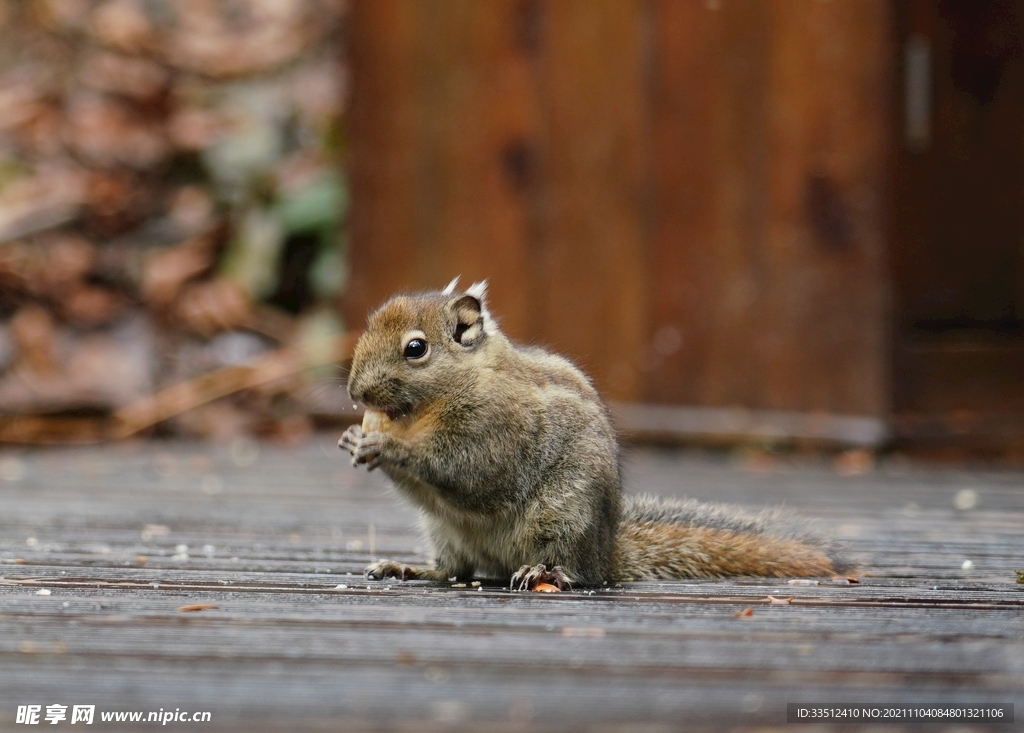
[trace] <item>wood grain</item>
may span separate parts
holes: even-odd
[[[515,338],[528,337],[527,260],[538,114],[530,50],[521,26],[529,21],[525,4],[431,3],[398,2],[385,6],[356,2],[352,19],[353,57],[352,139],[353,211],[352,285],[345,299],[347,319],[358,326],[367,311],[395,292],[442,287],[459,274],[464,285],[489,278],[492,309],[501,316],[504,329]]]
[[[418,194],[414,175],[420,120],[415,100],[417,60],[415,42],[417,35],[413,4],[402,0],[384,0],[375,3],[353,2],[349,19],[348,50],[352,72],[352,89],[346,124],[350,142],[348,166],[352,203],[349,225],[351,243],[348,254],[351,273],[342,304],[345,321],[351,328],[363,328],[366,312],[394,292],[411,286],[418,264],[409,254],[419,241],[416,208]]]
[[[542,342],[578,361],[612,399],[635,399],[640,393],[639,371],[642,363],[642,336],[646,310],[645,201],[647,190],[646,107],[646,22],[644,2],[614,0],[573,0],[545,4],[542,93],[545,134],[541,159],[542,182],[539,235],[535,247],[534,273],[538,283],[533,332]]]
[[[751,469],[710,456],[651,450],[631,452],[624,467],[630,489],[760,506],[781,503],[821,517],[816,530],[841,539],[863,571],[858,584],[822,579],[815,585],[791,585],[782,580],[641,583],[556,594],[514,593],[491,581],[477,587],[362,580],[361,567],[382,554],[407,563],[424,561],[414,512],[400,503],[381,476],[352,469],[334,446],[335,436],[319,436],[307,446],[285,449],[260,446],[254,464],[249,452],[184,443],[126,444],[104,449],[3,453],[6,480],[0,502],[0,726],[11,729],[17,704],[94,704],[102,710],[209,710],[211,730],[378,729],[413,730],[564,730],[588,726],[666,731],[683,719],[701,726],[782,725],[787,700],[973,703],[1013,701],[1024,691],[1024,600],[1013,577],[1024,551],[1019,530],[1024,514],[1019,472],[964,474],[884,461],[874,473],[841,478],[822,462],[786,462]],[[967,488],[975,493],[972,509],[956,509],[955,498]],[[178,610],[198,603],[213,606],[192,614]],[[793,598],[789,604],[771,604],[769,596]]]
[[[883,239],[890,38],[886,4],[879,2],[747,2],[736,0],[717,3],[659,3],[654,115],[656,200],[652,278],[654,311],[648,335],[651,373],[647,399],[716,406],[740,405],[778,409],[823,410],[849,414],[884,415],[888,408],[887,318]]]
[[[523,1],[504,3],[356,3],[354,69],[353,126],[354,207],[363,222],[353,226],[353,287],[346,300],[349,321],[397,289],[442,286],[453,274],[492,278],[495,310],[513,337],[545,344],[579,362],[611,399],[884,416],[889,408],[887,283],[883,247],[892,44],[890,11],[883,0],[717,0],[707,2]]]
[[[755,1],[711,4],[659,2],[656,24],[657,40],[652,123],[657,154],[653,156],[655,197],[651,277],[652,314],[648,334],[648,400],[705,405],[739,404],[760,407],[759,374],[751,355],[763,246],[767,95],[768,4]]]
[[[1024,368],[1024,291],[1023,220],[1019,203],[1024,192],[1024,151],[1018,143],[1024,118],[1024,63],[1021,56],[1024,2],[1005,0],[965,5],[918,0],[895,5],[896,32],[900,45],[897,97],[902,103],[904,75],[902,48],[913,37],[925,40],[930,50],[932,87],[928,145],[914,150],[899,139],[892,156],[893,208],[891,231],[891,263],[894,286],[894,407],[901,421],[943,421],[954,430],[945,430],[945,440],[952,442],[955,434],[1004,446],[1012,436],[1020,443],[1020,429],[1005,430],[1024,413],[1024,393],[1019,376]],[[992,421],[1005,423],[1000,437],[963,428]],[[894,111],[894,129],[903,130],[904,112],[901,103]]]

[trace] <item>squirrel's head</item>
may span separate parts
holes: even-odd
[[[418,408],[472,378],[487,344],[499,331],[485,304],[486,282],[477,283],[462,293],[456,291],[457,277],[442,291],[396,296],[388,300],[369,316],[366,329],[355,346],[348,382],[348,393],[354,400],[386,413],[393,419],[416,412]]]

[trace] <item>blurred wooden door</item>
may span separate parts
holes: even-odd
[[[899,60],[901,87],[896,112],[900,138],[894,156],[892,259],[895,292],[894,405],[905,434],[911,438],[931,430],[974,433],[1006,424],[1006,416],[1024,416],[1024,143],[1024,2],[1020,0],[918,0],[896,4],[896,27],[902,50]]]
[[[652,203],[649,287],[651,298],[644,401],[715,409],[733,407],[884,417],[889,413],[889,402],[884,190],[887,174],[892,6],[887,2],[848,0],[826,3],[799,0],[703,2],[660,1],[654,17],[655,59],[652,88]]]
[[[634,401],[641,390],[645,283],[645,82],[645,0],[464,2],[457,0],[360,0],[353,3],[349,24],[349,50],[353,76],[349,118],[352,219],[351,280],[342,305],[348,323],[360,328],[367,311],[398,290],[442,287],[456,274],[466,283],[489,278],[489,297],[506,333],[518,340],[541,343],[575,358],[611,398]]]
[[[442,286],[454,275],[491,279],[494,308],[510,336],[543,344],[578,361],[610,399],[715,410],[732,408],[885,417],[889,410],[884,190],[890,117],[891,8],[888,0],[564,0],[491,3],[362,0],[352,5],[349,39],[353,77],[349,127],[353,200],[351,278],[344,305],[347,322],[359,327],[367,310],[398,289]]]

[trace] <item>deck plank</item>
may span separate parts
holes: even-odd
[[[841,478],[823,460],[808,459],[753,472],[722,455],[636,449],[626,460],[630,488],[759,506],[780,504],[818,518],[817,531],[839,538],[862,569],[859,584],[827,579],[808,586],[766,579],[644,583],[552,594],[518,594],[486,581],[479,588],[364,580],[360,571],[374,556],[423,561],[414,512],[400,502],[382,476],[351,470],[326,435],[294,450],[262,446],[255,464],[242,466],[229,449],[184,443],[142,443],[97,449],[2,453],[7,481],[0,485],[0,730],[14,729],[15,708],[25,704],[95,704],[98,710],[210,710],[214,721],[205,730],[351,729],[442,730],[594,729],[671,730],[682,723],[714,729],[784,725],[786,702],[1014,703],[1024,699],[1024,587],[1013,580],[1024,564],[1024,474],[1009,471],[939,470],[889,461],[870,474]],[[177,610],[191,603],[217,606],[196,613]],[[962,507],[966,490],[973,492],[973,508]],[[793,599],[789,604],[770,604],[769,596]]]

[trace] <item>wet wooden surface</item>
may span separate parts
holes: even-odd
[[[840,476],[824,458],[781,462],[759,454],[707,454],[637,449],[627,459],[630,488],[761,506],[778,503],[818,517],[817,530],[840,537],[865,570],[858,585],[826,579],[814,586],[759,580],[653,583],[553,594],[514,594],[492,584],[462,587],[362,580],[361,569],[374,556],[421,561],[414,515],[378,476],[351,469],[326,434],[301,448],[287,449],[240,443],[230,448],[178,443],[0,454],[0,730],[31,730],[15,723],[17,705],[96,704],[95,730],[130,730],[131,725],[99,722],[100,711],[209,710],[213,722],[168,724],[177,730],[655,730],[784,727],[786,702],[927,703],[1014,703],[1024,713],[1024,586],[1013,581],[1024,563],[1024,473],[938,469],[889,461],[864,476]],[[217,606],[194,612],[178,610],[193,603]]]

